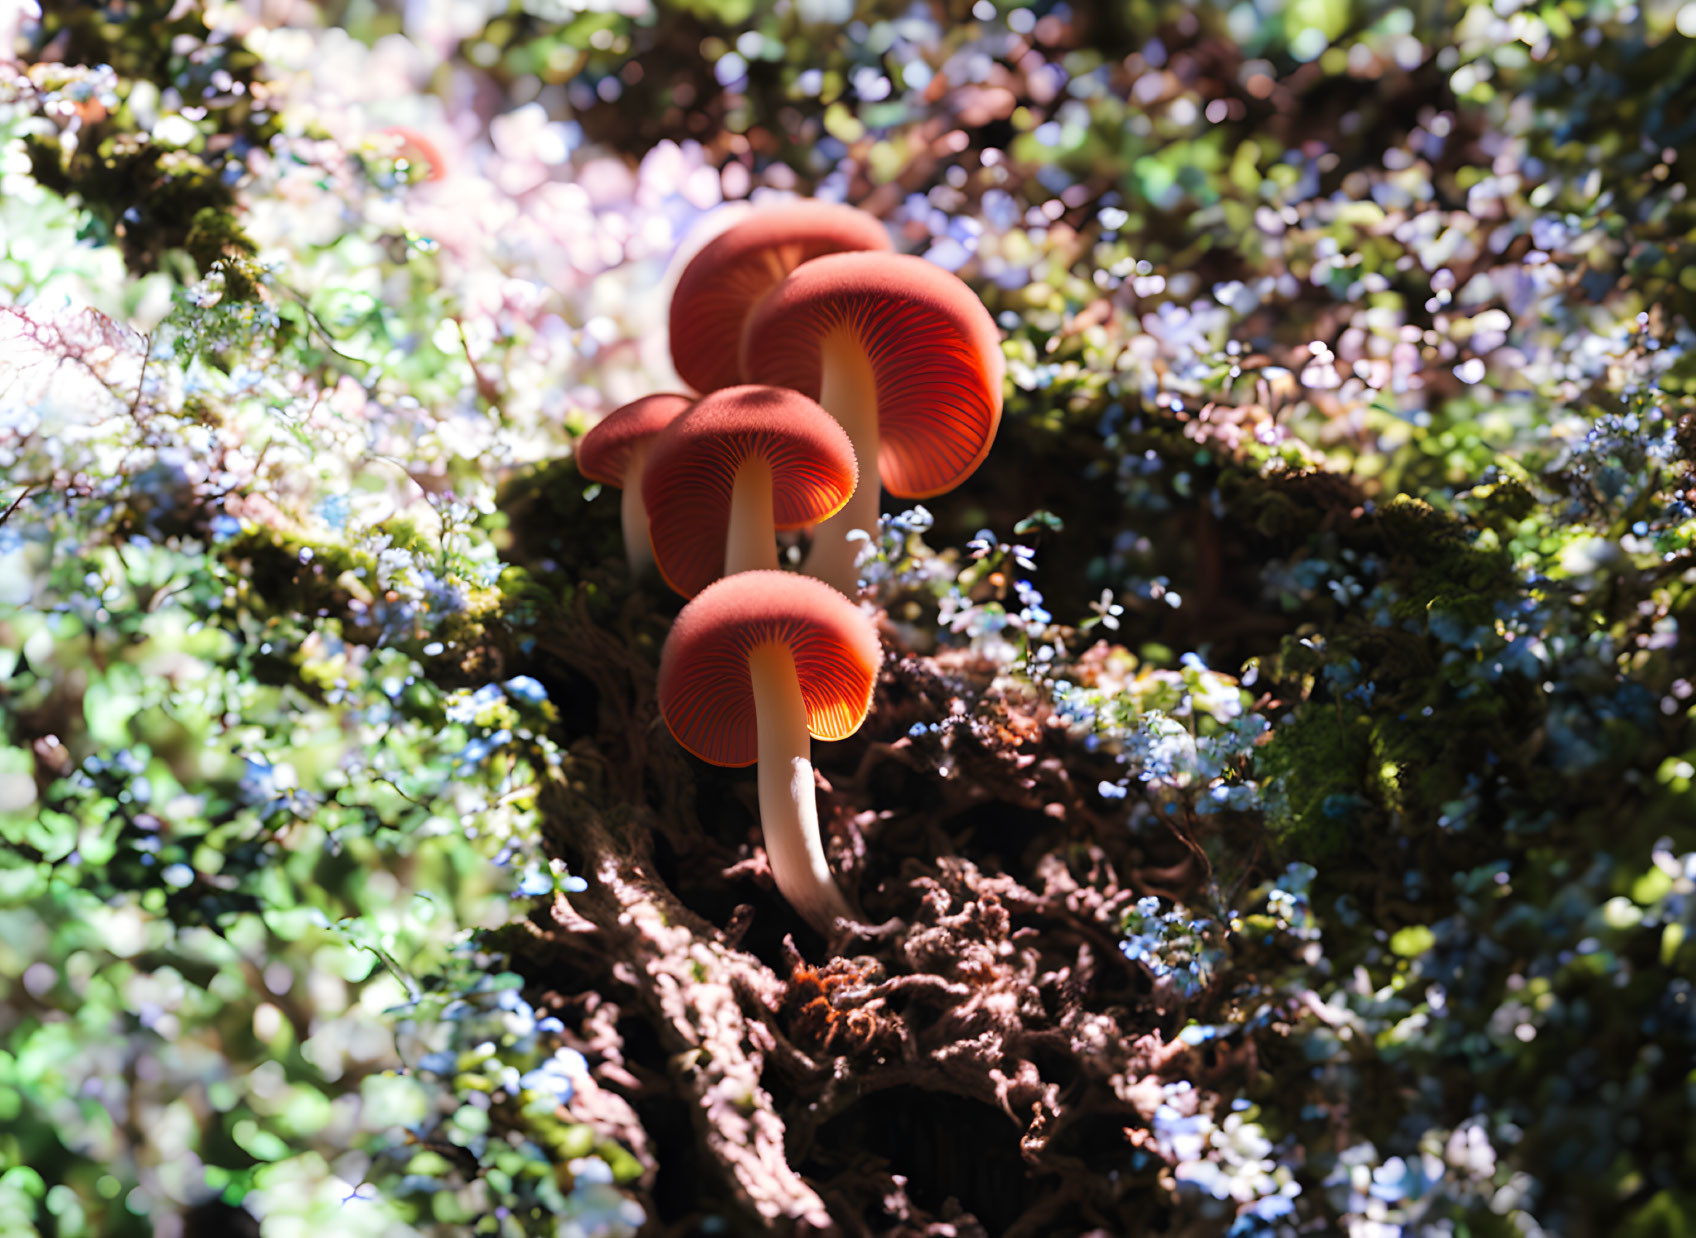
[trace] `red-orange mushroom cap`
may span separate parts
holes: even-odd
[[[683,269],[672,299],[669,319],[671,352],[677,373],[694,388],[705,393],[744,381],[738,362],[743,323],[752,307],[793,269],[818,256],[847,251],[891,249],[888,233],[875,217],[847,205],[810,201],[757,208],[706,245]]]
[[[655,438],[693,402],[689,397],[675,394],[657,394],[636,400],[609,413],[583,436],[577,446],[578,470],[585,478],[622,489],[621,518],[626,551],[633,575],[641,574],[651,562],[649,531],[641,483],[648,450]]]
[[[434,143],[417,130],[407,126],[393,125],[379,130],[379,135],[393,140],[396,144],[395,158],[412,166],[422,165],[424,173],[422,180],[429,182],[439,181],[445,178],[447,173],[447,163]]]
[[[655,560],[665,581],[685,596],[694,596],[726,571],[739,502],[761,506],[742,531],[753,539],[749,562],[776,567],[774,532],[815,523],[842,509],[854,491],[858,476],[852,444],[843,428],[814,401],[796,391],[760,386],[737,386],[705,396],[670,425],[651,447],[642,482]]]
[[[809,577],[778,571],[749,571],[726,577],[706,588],[680,611],[663,650],[657,691],[663,718],[681,745],[699,758],[722,766],[748,766],[758,759],[755,701],[748,654],[760,644],[785,643],[793,657],[811,737],[835,741],[855,733],[867,716],[882,655],[875,627],[856,605],[830,586]]]
[[[660,433],[693,403],[691,397],[675,394],[654,394],[631,402],[606,415],[583,435],[577,446],[577,461],[580,474],[593,481],[622,488],[626,481],[626,469],[636,448]]]
[[[751,379],[819,396],[825,344],[845,333],[863,348],[876,387],[877,471],[885,489],[902,498],[927,498],[954,488],[977,468],[990,449],[1001,416],[1004,363],[997,329],[986,308],[963,280],[917,256],[852,253],[820,257],[795,270],[760,303],[749,317],[742,337],[742,367]]]

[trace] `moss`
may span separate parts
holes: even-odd
[[[1477,533],[1467,522],[1417,499],[1400,497],[1330,533],[1312,534],[1308,555],[1333,563],[1344,550],[1379,564],[1372,596],[1387,608],[1333,605],[1322,620],[1299,636],[1288,637],[1262,667],[1293,707],[1254,756],[1256,776],[1267,789],[1267,827],[1284,852],[1320,866],[1322,883],[1400,885],[1407,856],[1385,842],[1400,836],[1439,866],[1473,863],[1479,828],[1499,819],[1500,808],[1470,793],[1488,773],[1521,768],[1536,746],[1546,706],[1539,687],[1510,672],[1481,681],[1480,670],[1507,642],[1493,627],[1498,610],[1524,597],[1506,553],[1477,546]],[[1440,893],[1431,914],[1447,904]]]
[[[1512,528],[1532,514],[1537,508],[1537,498],[1524,483],[1516,478],[1510,477],[1497,482],[1474,487],[1467,495],[1479,525],[1501,532],[1510,532]]]
[[[90,215],[87,231],[95,240],[121,244],[126,264],[137,274],[158,270],[168,251],[188,248],[204,276],[220,261],[233,264],[255,252],[232,218],[236,194],[225,167],[277,133],[278,121],[252,89],[260,62],[252,50],[212,30],[200,6],[145,0],[138,3],[46,5],[35,37],[35,53],[50,46],[61,64],[84,67],[111,66],[119,73],[118,106],[86,117],[73,147],[54,134],[32,133],[23,140],[33,177],[46,188],[77,201]],[[220,135],[217,142],[196,142],[189,148],[168,147],[141,129],[127,101],[139,81],[190,100],[209,100],[201,131]],[[237,277],[237,286],[252,278],[248,272]]]
[[[353,581],[368,589],[376,587],[377,559],[367,552],[341,543],[317,541],[264,525],[246,528],[224,546],[222,559],[246,577],[250,588],[274,610],[313,614],[324,608],[344,610]]]
[[[1370,723],[1361,714],[1317,706],[1299,712],[1275,728],[1272,741],[1257,753],[1255,771],[1267,794],[1266,825],[1273,838],[1282,846],[1322,866],[1359,847],[1371,804],[1359,795],[1371,750]]]
[[[1696,1196],[1686,1193],[1663,1189],[1622,1219],[1619,1238],[1690,1238],[1696,1234]]]
[[[540,464],[517,474],[504,484],[497,497],[497,506],[508,517],[506,557],[520,563],[558,570],[569,579],[587,570],[623,560],[620,491],[591,484],[578,472],[574,457]]]
[[[218,270],[224,275],[226,300],[249,301],[258,297],[264,271],[252,260],[257,248],[228,209],[206,205],[195,212],[183,242],[202,275]]]
[[[1398,495],[1380,509],[1364,540],[1366,548],[1380,550],[1391,559],[1391,573],[1403,594],[1397,617],[1415,615],[1436,606],[1439,612],[1465,616],[1472,622],[1488,621],[1494,601],[1514,591],[1511,556],[1500,550],[1479,549],[1474,531],[1453,515],[1439,511],[1428,502],[1406,495]]]
[[[553,593],[528,570],[522,567],[508,565],[503,568],[496,582],[502,596],[502,606],[509,611],[527,607],[552,605],[555,600]]]
[[[340,634],[348,641],[370,645],[379,643],[405,649],[422,663],[429,678],[442,687],[486,684],[510,673],[517,630],[537,615],[541,605],[554,602],[545,589],[526,579],[504,577],[499,588],[461,584],[458,604],[417,620],[404,619],[396,631],[397,614],[383,611],[393,599],[378,594],[378,560],[372,553],[347,545],[322,542],[271,527],[253,527],[224,545],[223,562],[248,581],[247,606],[278,616],[317,615],[340,623]],[[290,682],[311,690],[315,679],[286,648],[276,648],[254,672],[272,683]],[[394,520],[383,526],[395,543],[416,552],[433,549],[409,520]],[[427,600],[418,609],[430,612]]]
[[[24,141],[33,177],[46,188],[77,201],[91,214],[89,231],[99,240],[120,243],[128,267],[139,275],[159,268],[165,252],[187,246],[193,221],[208,211],[219,215],[231,210],[234,195],[205,160],[186,151],[165,150],[143,139],[110,140],[98,144],[85,142],[69,152],[57,139],[32,135]]]
[[[1291,545],[1300,543],[1322,526],[1334,522],[1337,516],[1355,512],[1364,501],[1364,495],[1347,478],[1321,471],[1263,474],[1245,462],[1223,470],[1218,488],[1234,524],[1252,529],[1263,538]]]
[[[414,519],[404,516],[397,516],[383,522],[378,528],[380,532],[389,538],[391,546],[397,549],[415,552],[429,548],[426,540]]]

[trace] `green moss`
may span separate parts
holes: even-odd
[[[1439,616],[1452,615],[1471,623],[1488,622],[1494,603],[1514,590],[1511,558],[1505,551],[1479,549],[1473,531],[1455,516],[1437,510],[1429,502],[1407,495],[1398,495],[1381,507],[1364,540],[1366,548],[1379,550],[1390,558],[1391,570],[1403,596],[1398,605],[1398,617],[1416,616],[1435,608]]]
[[[55,88],[81,70],[111,65],[119,75],[116,106],[87,112],[73,144],[62,141],[58,131],[30,133],[23,141],[34,180],[77,203],[90,215],[85,230],[92,240],[121,245],[127,266],[138,274],[159,269],[168,251],[189,248],[203,276],[221,260],[233,264],[255,252],[232,219],[236,191],[224,170],[249,147],[263,144],[277,131],[278,121],[251,90],[260,62],[250,49],[210,27],[201,6],[142,0],[122,5],[96,3],[46,6],[34,36],[37,50],[49,48],[68,70],[42,84]],[[201,134],[219,136],[217,143],[198,138],[185,147],[167,146],[141,128],[129,100],[142,85],[155,97],[167,91],[187,101],[217,100],[204,106]],[[251,272],[235,278],[231,292],[251,297]]]
[[[1622,1219],[1619,1238],[1689,1238],[1696,1233],[1696,1197],[1688,1193],[1664,1189],[1657,1192],[1644,1203]]]
[[[1528,487],[1517,478],[1510,477],[1497,482],[1474,487],[1467,496],[1479,524],[1499,532],[1508,532],[1537,509],[1537,499]]]
[[[428,543],[414,519],[404,516],[396,516],[382,523],[379,527],[380,532],[388,536],[390,543],[394,548],[410,551],[420,551],[428,548]]]
[[[1523,596],[1506,553],[1477,547],[1474,529],[1458,517],[1405,495],[1335,531],[1312,535],[1310,552],[1334,563],[1343,550],[1381,564],[1371,596],[1383,608],[1356,606],[1335,611],[1307,635],[1287,638],[1263,667],[1293,706],[1255,755],[1256,776],[1266,788],[1267,826],[1285,852],[1319,866],[1322,884],[1400,880],[1405,855],[1386,843],[1398,835],[1464,865],[1476,847],[1468,788],[1489,769],[1516,768],[1535,744],[1545,707],[1538,687],[1514,675],[1499,675],[1487,691],[1476,677],[1487,660],[1496,660],[1507,641],[1494,630],[1496,613]]]
[[[252,257],[258,250],[229,210],[214,206],[205,206],[195,212],[183,243],[203,276],[215,270],[222,272],[225,282],[225,298],[235,301],[246,301],[256,299],[263,272]]]
[[[624,557],[619,490],[586,481],[577,470],[575,458],[569,457],[528,468],[507,480],[497,497],[497,505],[509,520],[505,532],[507,558],[561,572],[568,579],[580,577],[585,571],[621,561]]]
[[[1279,845],[1323,867],[1370,843],[1369,829],[1383,820],[1372,802],[1359,794],[1371,755],[1370,721],[1358,713],[1317,705],[1302,710],[1275,728],[1273,739],[1256,754],[1255,774],[1266,792],[1266,828]]]
[[[352,587],[368,593],[377,585],[377,558],[354,546],[310,539],[269,526],[250,526],[224,545],[222,558],[245,577],[251,590],[271,608],[280,611],[311,614],[325,608],[344,609]]]

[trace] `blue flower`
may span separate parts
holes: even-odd
[[[540,703],[547,699],[547,691],[535,678],[521,675],[508,680],[505,685],[507,691],[514,696],[529,703]]]
[[[535,1068],[520,1077],[521,1087],[551,1095],[561,1104],[568,1102],[574,1094],[573,1076],[587,1073],[588,1065],[582,1054],[573,1049],[562,1047]]]

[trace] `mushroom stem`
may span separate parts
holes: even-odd
[[[743,571],[778,568],[773,505],[773,477],[769,462],[757,455],[748,458],[738,467],[733,484],[726,539],[725,574],[732,575]]]
[[[847,331],[836,331],[823,342],[820,403],[843,426],[853,445],[860,478],[853,494],[840,512],[816,526],[813,543],[805,564],[805,571],[854,599],[859,595],[859,577],[856,562],[863,543],[846,537],[850,530],[863,529],[874,539],[877,534],[881,487],[878,469],[879,444],[877,390],[871,364],[859,342]]]
[[[752,690],[755,704],[758,753],[758,788],[763,839],[778,889],[795,910],[822,932],[830,933],[835,917],[852,918],[845,900],[833,880],[820,836],[806,709],[792,653],[784,641],[766,641],[751,648],[748,655]]]
[[[641,479],[647,455],[647,443],[640,443],[632,448],[625,466],[621,502],[621,521],[627,560],[632,578],[646,577],[651,574],[654,564],[648,520],[643,496]]]

